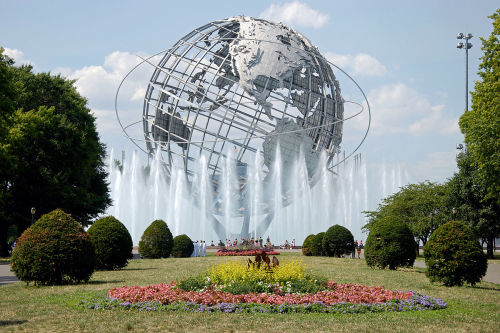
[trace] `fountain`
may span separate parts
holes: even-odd
[[[339,224],[348,228],[357,240],[364,238],[361,229],[367,221],[362,211],[375,209],[382,198],[396,191],[410,180],[408,174],[398,165],[385,165],[380,169],[374,169],[369,173],[366,164],[345,163],[340,166],[338,174],[329,173],[324,164],[320,163],[317,172],[315,185],[307,181],[305,162],[302,158],[297,159],[288,176],[294,180],[289,187],[289,193],[285,193],[281,183],[280,168],[276,167],[272,176],[272,193],[263,194],[263,177],[259,170],[262,160],[257,154],[248,179],[250,214],[248,226],[249,236],[267,238],[268,235],[274,244],[280,244],[295,239],[298,246],[308,234],[320,232],[335,224]],[[215,200],[208,174],[207,164],[204,158],[200,158],[197,176],[192,183],[187,182],[184,172],[178,169],[169,180],[165,169],[156,157],[148,165],[138,157],[138,153],[134,152],[130,161],[125,160],[122,171],[115,162],[111,150],[108,167],[110,187],[113,204],[106,212],[122,221],[132,235],[133,243],[137,245],[144,230],[157,218],[166,221],[174,236],[185,233],[193,239],[217,242],[221,238],[213,227],[213,219],[206,213]],[[224,189],[222,201],[224,205],[221,218],[228,232],[225,236],[230,239],[241,236],[238,232],[241,228],[242,218],[235,215],[236,202],[234,173],[226,172],[222,181]],[[265,230],[259,230],[260,223],[265,217],[262,197],[271,202],[274,212],[274,217]],[[291,199],[289,205],[284,198],[288,194]],[[226,161],[227,165],[234,170],[235,166]]]

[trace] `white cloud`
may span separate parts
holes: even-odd
[[[339,67],[355,76],[381,76],[386,75],[387,71],[386,67],[375,58],[367,54],[363,53],[359,53],[355,55],[346,54],[346,55],[339,54],[328,52],[325,55],[327,59]]]
[[[391,134],[410,134],[416,136],[432,133],[444,134],[445,135],[459,133],[458,122],[458,118],[447,115],[445,111],[445,105],[432,105],[430,101],[426,97],[415,90],[402,83],[388,84],[372,90],[368,93],[368,100],[370,104],[372,115],[372,119],[370,132],[372,135]],[[356,129],[360,130],[366,128],[368,113],[364,113],[359,117],[355,118],[353,122]]]
[[[308,5],[298,1],[294,1],[280,5],[272,4],[260,14],[260,18],[262,18],[277,22],[281,22],[295,26],[319,28],[325,25],[329,19],[328,15],[323,14],[320,12],[309,7]]]
[[[35,65],[33,61],[24,58],[24,52],[20,50],[16,49],[4,48],[4,54],[5,54],[14,60],[17,65],[30,65],[34,66]]]

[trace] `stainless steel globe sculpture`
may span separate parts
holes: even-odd
[[[160,61],[156,64],[145,94],[142,119],[147,150],[151,155],[160,152],[168,173],[172,173],[174,169],[183,169],[190,180],[194,177],[202,156],[209,171],[215,197],[219,198],[224,163],[229,159],[234,160],[239,184],[237,206],[231,214],[248,217],[249,213],[245,197],[247,189],[248,169],[257,154],[261,155],[263,172],[268,185],[279,149],[281,165],[288,166],[300,157],[305,159],[308,173],[311,178],[319,162],[321,152],[328,157],[324,161],[331,170],[334,156],[340,149],[344,116],[344,106],[340,88],[330,65],[309,40],[295,30],[278,23],[242,16],[237,16],[207,24],[190,32],[164,53]],[[221,203],[216,200],[211,209],[213,214],[222,215]],[[272,210],[268,204],[264,209],[268,214],[265,224],[269,225],[272,215]],[[286,185],[282,199],[286,202]]]

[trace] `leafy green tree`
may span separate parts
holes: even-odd
[[[453,176],[446,184],[447,190],[447,196],[446,203],[448,207],[456,209],[455,218],[467,224],[473,230],[476,235],[486,241],[488,257],[493,258],[494,250],[494,240],[500,233],[500,225],[497,218],[500,214],[500,206],[496,200],[487,196],[487,183],[479,169],[477,163],[467,149],[465,152],[458,155],[457,160],[458,171]]]
[[[86,99],[77,92],[73,81],[46,73],[33,74],[31,66],[15,67],[12,61],[3,56],[0,67],[0,75],[10,81],[10,85],[2,83],[0,87],[0,96],[8,96],[5,103],[0,101],[3,120],[0,120],[0,162],[8,161],[0,164],[0,214],[2,229],[0,233],[0,244],[6,244],[4,228],[16,223],[20,233],[31,224],[30,207],[36,207],[38,216],[58,208],[63,209],[84,226],[88,225],[111,203],[106,181],[107,174],[104,169],[105,146],[99,140],[94,117],[86,106]],[[6,249],[0,248],[4,255]]]
[[[500,45],[499,41],[500,27],[500,9],[488,18],[493,19],[493,31],[487,39],[481,38],[484,55],[480,65],[478,74],[481,78],[481,80],[476,81],[474,91],[471,92],[472,98],[472,110],[465,112],[461,117],[459,123],[461,130],[464,135],[468,150],[477,162],[478,168],[485,180],[487,187],[487,198],[493,198],[500,204],[500,82]]]
[[[446,221],[452,212],[445,206],[446,192],[446,186],[439,184],[426,181],[416,184],[410,184],[401,188],[399,191],[383,199],[377,210],[365,212],[368,219],[368,224],[363,227],[369,230],[379,221],[395,221],[405,223],[411,231],[417,242],[421,241],[424,246],[433,230]]]

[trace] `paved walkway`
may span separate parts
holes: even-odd
[[[491,260],[488,264],[488,268],[485,276],[483,277],[483,281],[491,282],[493,283],[500,284],[500,263],[494,262],[492,264]],[[424,261],[415,261],[414,266],[416,267],[425,268],[426,266]]]
[[[10,270],[10,264],[8,263],[1,262],[0,265],[0,285],[6,284],[9,283],[17,282],[19,281]]]
[[[500,284],[500,262],[490,262],[488,266],[487,272],[483,280],[489,282]],[[10,270],[10,265],[7,263],[0,263],[0,286],[8,283],[18,282],[19,281]],[[415,261],[414,267],[426,268],[424,261]],[[289,252],[295,251],[294,249]]]

